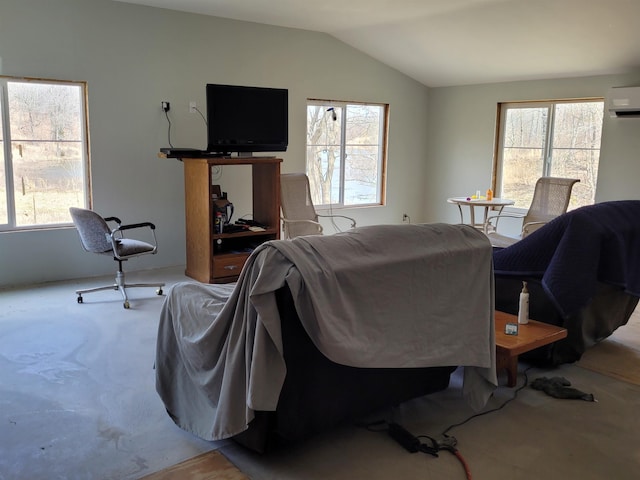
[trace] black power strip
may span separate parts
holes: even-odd
[[[415,453],[419,451],[421,446],[420,440],[405,429],[401,426],[395,423],[391,423],[388,427],[388,434],[409,452],[411,453]]]

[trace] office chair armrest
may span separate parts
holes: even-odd
[[[347,216],[341,215],[331,214],[333,215],[324,215],[318,214],[317,217],[331,218],[335,217],[349,220],[351,223],[351,228],[355,228],[356,227],[356,223],[355,219],[352,218]]]
[[[135,229],[146,228],[150,231],[153,241],[149,244],[154,247],[154,253],[157,248],[157,240],[155,232],[155,225],[150,222],[141,222],[141,223],[122,225],[120,225],[116,228],[112,230],[110,234],[106,234],[107,237],[111,242],[113,246],[114,252],[117,251],[116,244],[118,239],[123,239],[124,237],[123,232],[127,230],[131,230]]]
[[[110,235],[106,235],[114,239],[117,238],[124,238],[124,234],[122,232],[129,230],[141,228],[146,227],[151,229],[153,234],[154,240],[155,243],[155,233],[154,231],[156,227],[153,223],[149,222],[140,222],[142,223],[130,224],[124,225],[118,224],[118,227],[112,230]],[[119,234],[116,238],[116,236],[119,232]]]
[[[144,222],[140,223],[125,225],[121,225],[115,230],[120,230],[122,231],[136,228],[147,227],[151,228],[153,231],[156,228],[154,224],[150,222]]]
[[[113,216],[111,217],[106,217],[103,219],[107,222],[113,221],[119,225],[121,225],[122,222],[121,221],[118,217]]]

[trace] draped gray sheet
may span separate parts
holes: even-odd
[[[291,289],[298,314],[308,334],[318,349],[332,361],[349,366],[384,368],[447,366],[464,366],[464,396],[476,410],[484,406],[496,385],[495,352],[493,321],[493,264],[491,247],[485,236],[471,227],[460,225],[430,224],[361,227],[338,235],[300,237],[291,241],[274,241],[263,244],[250,256],[236,285],[205,285],[188,282],[175,285],[167,295],[160,317],[156,357],[156,388],[173,420],[182,428],[206,440],[229,438],[245,430],[256,410],[275,411],[286,372],[275,291],[286,285]]]

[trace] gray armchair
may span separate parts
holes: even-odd
[[[356,227],[356,222],[353,218],[341,215],[323,215],[317,214],[312,200],[310,191],[309,180],[306,174],[298,173],[291,174],[281,174],[280,179],[281,189],[281,204],[284,235],[286,239],[291,239],[299,236],[310,235],[319,235],[323,233],[322,225],[318,221],[319,217],[324,217],[333,219],[337,218],[341,218],[350,222],[350,228]]]
[[[122,267],[122,262],[134,257],[147,254],[155,254],[157,250],[157,243],[155,233],[155,224],[148,222],[124,225],[118,217],[108,217],[104,218],[90,210],[72,207],[69,210],[74,224],[79,234],[84,250],[93,253],[111,256],[119,263],[114,284],[110,285],[80,290],[76,290],[78,304],[83,302],[82,294],[92,292],[111,289],[120,291],[124,299],[124,309],[131,308],[126,293],[126,288],[143,287],[155,287],[157,295],[162,295],[164,283],[146,283],[126,284],[125,277]],[[124,237],[124,231],[143,228],[148,231],[153,243]],[[111,229],[107,222],[114,222],[118,227]]]

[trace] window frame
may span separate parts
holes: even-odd
[[[92,191],[89,122],[88,99],[88,85],[86,81],[65,80],[35,77],[25,77],[0,75],[0,128],[2,132],[1,143],[2,157],[0,161],[3,165],[5,173],[6,203],[7,212],[7,223],[0,223],[0,233],[9,232],[66,228],[73,226],[71,218],[66,222],[24,225],[17,225],[17,217],[15,201],[15,180],[13,176],[12,139],[10,125],[11,114],[9,110],[9,104],[7,88],[9,83],[36,83],[48,85],[70,85],[80,87],[80,94],[81,104],[80,113],[82,117],[80,122],[82,147],[82,179],[84,186],[84,208],[92,208]]]
[[[579,97],[581,98],[561,99],[498,102],[497,107],[497,111],[495,147],[492,172],[491,187],[496,197],[502,197],[501,187],[503,182],[504,148],[506,121],[506,112],[510,107],[523,108],[534,108],[547,107],[549,113],[547,122],[548,124],[543,149],[543,170],[539,176],[549,176],[552,166],[552,161],[551,152],[555,149],[552,141],[554,134],[555,125],[556,105],[563,104],[598,102],[603,103],[603,113],[604,111],[604,97]],[[522,207],[513,206],[505,208],[505,211],[516,213],[526,213],[529,207]]]
[[[307,98],[306,105],[306,113],[310,106],[337,107],[341,108],[345,114],[346,121],[341,122],[339,151],[340,155],[340,184],[338,188],[338,203],[313,203],[318,210],[346,209],[384,206],[386,203],[386,177],[388,156],[389,116],[389,104],[380,102],[366,102],[322,99],[316,98]],[[379,152],[378,159],[378,180],[376,186],[379,197],[377,202],[350,204],[345,204],[345,173],[348,160],[347,153],[347,127],[348,121],[347,108],[351,106],[368,106],[381,108],[379,131],[379,141],[377,147]],[[309,173],[309,160],[308,153],[310,145],[305,138],[305,172]],[[305,128],[308,134],[308,123]]]

